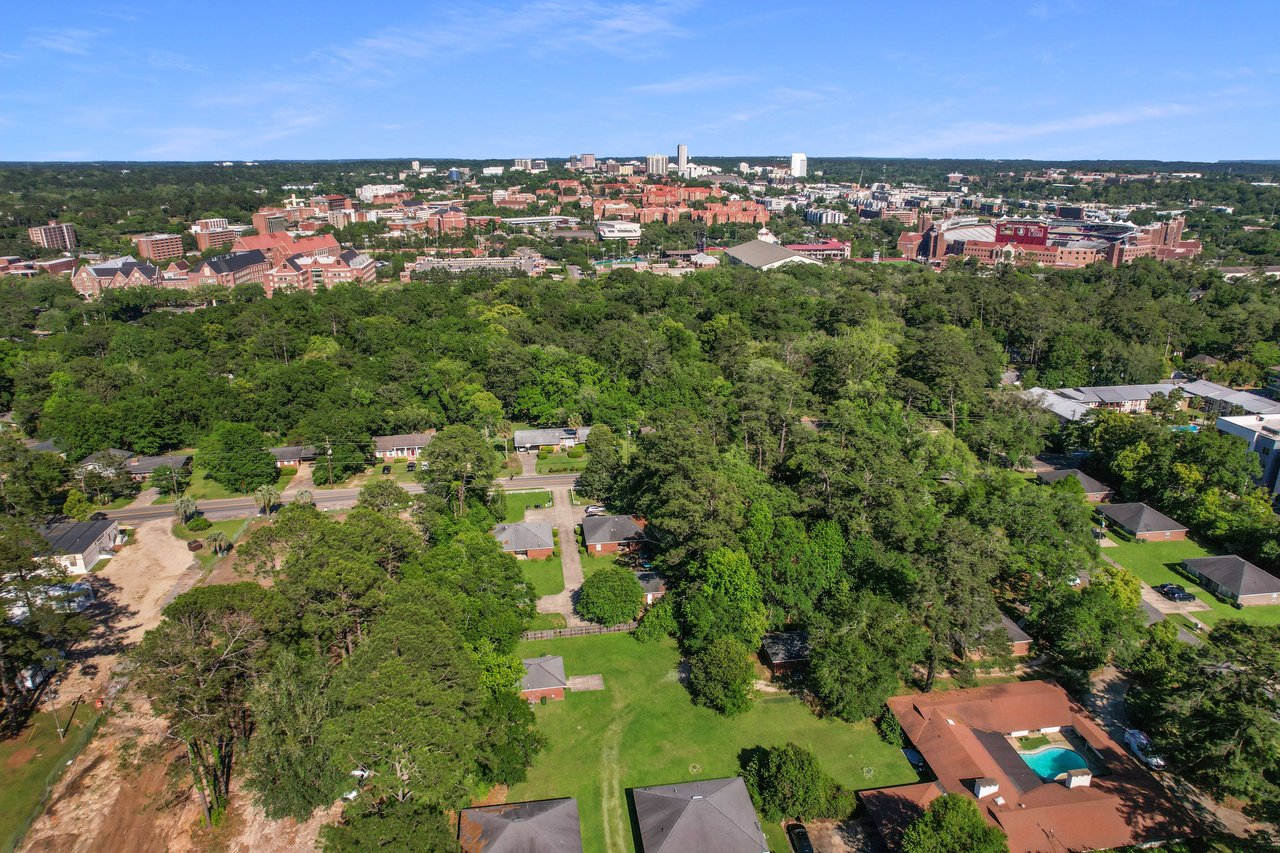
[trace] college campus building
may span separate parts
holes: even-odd
[[[1117,266],[1145,256],[1164,261],[1192,259],[1203,251],[1200,241],[1182,239],[1186,221],[1181,217],[1142,226],[1108,220],[1050,218],[985,220],[978,217],[950,217],[937,222],[929,214],[921,214],[915,230],[900,234],[897,246],[904,256],[929,263],[940,264],[971,257],[983,264],[1009,263],[1019,265],[1036,264],[1061,268],[1077,268],[1101,261]]]
[[[70,250],[77,247],[77,234],[73,226],[66,224],[59,224],[54,220],[50,220],[46,226],[35,226],[28,229],[28,236],[31,242],[42,248],[58,250]]]
[[[140,257],[157,261],[184,256],[184,251],[181,236],[176,234],[152,234],[132,237],[131,239]]]

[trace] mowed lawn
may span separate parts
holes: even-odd
[[[584,578],[603,568],[618,566],[616,554],[580,554],[580,557]]]
[[[868,721],[852,725],[831,718],[819,720],[798,700],[785,693],[762,695],[750,711],[730,719],[693,705],[677,678],[678,654],[673,641],[643,645],[624,633],[521,643],[519,656],[563,655],[567,675],[603,674],[605,689],[597,692],[569,693],[564,701],[535,706],[540,728],[550,743],[534,762],[527,781],[510,789],[508,802],[564,797],[577,797],[585,851],[592,853],[630,853],[636,846],[627,793],[630,788],[739,775],[743,750],[791,741],[813,751],[826,771],[846,787],[858,789],[915,782],[917,777],[899,751],[881,741]],[[788,849],[781,827],[765,825],[771,847],[780,853]]]
[[[532,585],[538,597],[557,594],[564,589],[563,571],[560,557],[558,552],[548,559],[523,559],[518,561],[521,567],[525,580]]]
[[[1179,583],[1211,609],[1204,611],[1194,611],[1189,616],[1211,627],[1223,619],[1233,618],[1256,624],[1269,625],[1280,625],[1280,605],[1249,606],[1237,608],[1218,599],[1215,595],[1175,569],[1183,560],[1207,556],[1212,554],[1193,540],[1140,542],[1115,539],[1117,547],[1104,549],[1102,553],[1135,574],[1152,587],[1165,583]]]
[[[547,505],[551,503],[552,497],[550,492],[546,490],[535,490],[520,492],[509,492],[505,494],[507,510],[505,523],[515,523],[523,521],[525,513],[528,508]]]

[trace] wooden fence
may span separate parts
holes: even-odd
[[[628,632],[634,629],[638,623],[634,621],[613,626],[607,626],[592,625],[559,629],[529,631],[522,634],[522,640],[543,640],[603,634]]]

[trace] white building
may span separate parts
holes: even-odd
[[[833,224],[838,225],[844,223],[846,218],[842,212],[830,209],[816,208],[812,208],[804,212],[805,221],[811,224]]]
[[[802,178],[807,176],[807,156],[803,153],[792,153],[790,169],[791,173],[794,178]]]
[[[684,144],[678,144],[677,149],[677,165],[678,169],[683,170],[688,166],[688,147]]]
[[[1221,432],[1241,438],[1247,443],[1249,450],[1258,455],[1262,470],[1261,483],[1275,494],[1280,488],[1280,414],[1262,414],[1258,415],[1221,416],[1216,419],[1216,427]]]
[[[613,240],[617,239],[638,241],[641,237],[641,227],[639,223],[623,221],[598,221],[596,225],[596,232],[601,240]]]
[[[382,185],[365,185],[358,188],[356,194],[360,201],[367,203],[371,202],[375,197],[403,191],[407,188],[404,184],[384,184]]]
[[[646,165],[647,171],[650,175],[665,176],[668,170],[669,160],[667,156],[663,154],[651,154],[646,156]]]
[[[488,166],[482,168],[482,176],[489,177],[495,177],[500,176],[504,173],[505,169],[503,166]]]

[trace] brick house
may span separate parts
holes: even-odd
[[[411,460],[416,459],[435,436],[436,430],[429,430],[425,433],[409,434],[399,434],[373,437],[375,456],[382,461],[402,458]]]
[[[1227,555],[1188,559],[1183,561],[1184,569],[1209,590],[1241,607],[1247,606],[1280,604],[1280,579],[1238,556]]]
[[[793,630],[767,633],[762,640],[762,651],[767,665],[774,676],[798,671],[807,667],[810,659],[810,650],[807,630]]]
[[[1102,504],[1098,509],[1098,513],[1115,527],[1119,528],[1137,540],[1150,541],[1175,541],[1185,539],[1188,531],[1184,526],[1143,503]]]
[[[275,459],[277,468],[291,467],[296,469],[304,461],[314,461],[317,457],[317,452],[315,446],[281,446],[268,449]]]
[[[581,524],[584,544],[589,554],[607,554],[632,551],[639,547],[646,539],[644,521],[631,516],[619,515],[586,517]]]
[[[523,660],[525,674],[520,683],[519,695],[531,704],[540,701],[544,698],[548,700],[563,700],[567,686],[563,656],[543,656]]]
[[[519,558],[536,559],[545,559],[554,555],[555,541],[551,524],[543,522],[519,522],[508,524],[499,524],[491,532],[504,551]]]
[[[1110,499],[1113,494],[1112,490],[1105,484],[1077,469],[1062,469],[1058,470],[1040,472],[1037,476],[1037,480],[1043,484],[1050,484],[1073,476],[1083,487],[1086,499],[1092,503],[1100,503]]]

